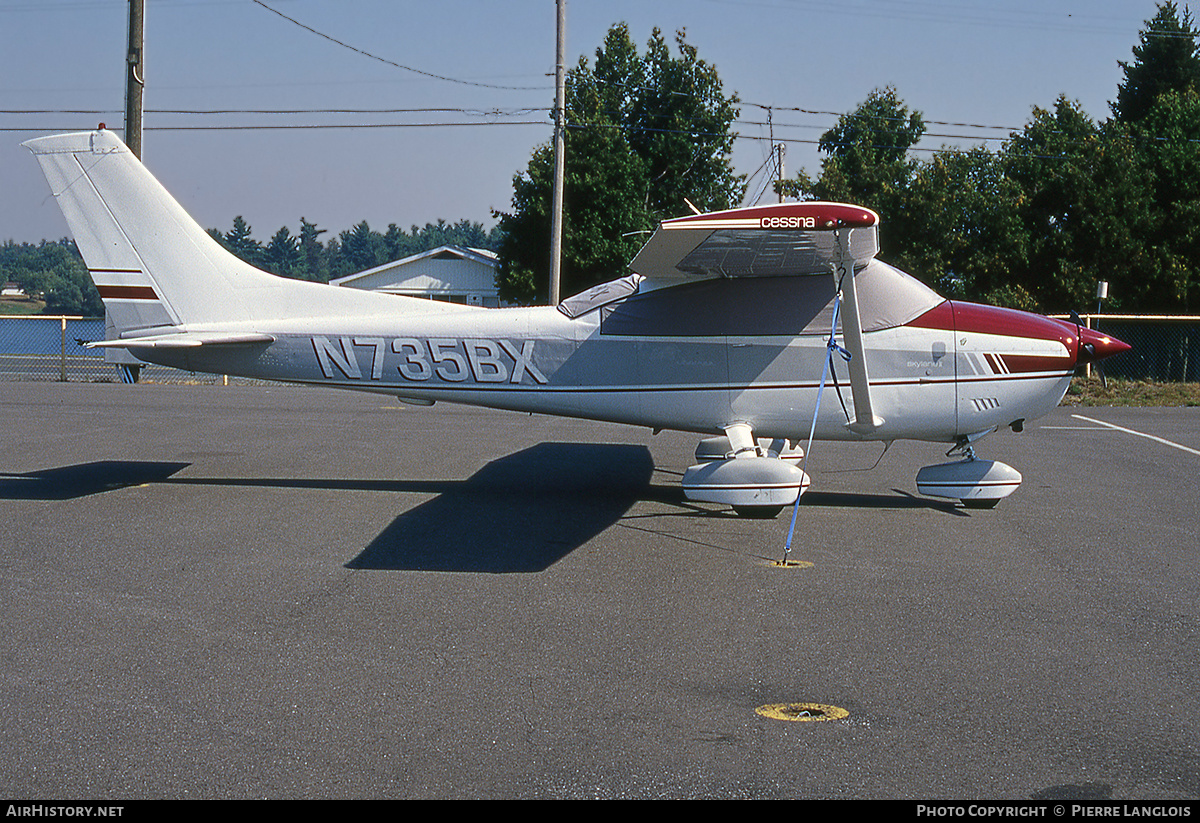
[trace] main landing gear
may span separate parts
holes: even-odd
[[[688,468],[683,477],[685,496],[690,500],[730,505],[742,517],[773,518],[786,506],[792,505],[809,486],[810,478],[798,466],[803,454],[802,449],[792,446],[785,440],[755,439],[749,426],[741,423],[726,427],[726,435],[704,439],[696,449],[696,464]]]

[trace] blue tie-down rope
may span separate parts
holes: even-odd
[[[831,365],[834,352],[838,352],[847,363],[851,360],[852,354],[836,342],[841,294],[840,290],[835,297],[830,338],[827,342],[827,355],[825,359],[807,445],[802,462],[802,472],[801,485],[793,507],[782,564],[786,565],[787,557],[791,549],[801,496],[803,492],[803,478],[806,474],[807,460],[811,451],[821,400]]]

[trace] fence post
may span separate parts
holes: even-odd
[[[1090,380],[1092,366],[1090,361],[1085,366],[1085,379]],[[1085,315],[1085,328],[1092,329],[1092,315]],[[1082,345],[1082,341],[1077,341],[1077,347]]]
[[[67,325],[65,316],[60,317],[61,340],[60,361],[60,382],[67,382],[66,369],[66,329]]]

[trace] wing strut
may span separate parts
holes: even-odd
[[[853,229],[844,229],[840,226],[834,231],[838,250],[836,263],[832,266],[835,285],[835,293],[830,334],[807,447],[804,452],[802,471],[806,471],[807,460],[811,451],[821,402],[835,350],[848,362],[855,410],[855,420],[847,425],[851,430],[860,433],[870,432],[882,425],[884,421],[873,414],[860,318],[853,272],[855,262],[851,253],[850,236]],[[792,545],[800,500],[799,495],[795,500],[781,564],[785,566]],[[845,308],[844,338],[846,349],[836,343],[840,310],[844,302]]]
[[[838,248],[837,261],[833,267],[835,288],[841,291],[845,312],[844,337],[846,348],[850,352],[849,367],[856,420],[848,424],[848,428],[859,434],[866,434],[874,431],[884,424],[884,420],[874,415],[871,397],[854,273],[855,261],[851,252],[850,236],[854,229],[839,228],[834,231]]]

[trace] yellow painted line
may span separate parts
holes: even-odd
[[[843,719],[848,717],[848,711],[839,707],[821,704],[809,703],[784,703],[782,704],[768,704],[755,709],[757,714],[772,719],[796,722],[808,722]]]

